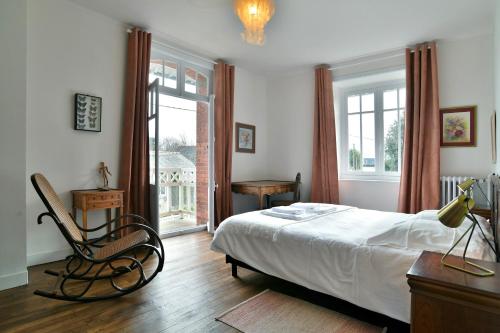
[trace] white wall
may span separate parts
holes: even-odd
[[[242,68],[236,66],[235,79],[234,106],[234,121],[242,123],[256,126],[256,150],[255,154],[235,152],[234,132],[233,135],[233,152],[232,181],[238,181],[264,179],[268,178],[268,145],[269,141],[268,133],[267,110],[267,84],[265,78],[254,74]],[[233,194],[234,213],[258,209],[258,201],[256,197],[243,195]]]
[[[463,39],[439,42],[438,48],[440,91],[441,106],[446,107],[468,105],[478,105],[477,147],[467,148],[443,148],[441,155],[442,175],[486,175],[493,171],[494,167],[491,161],[491,154],[489,118],[493,109],[493,42],[491,34]],[[314,78],[313,69],[307,73],[298,73],[270,79],[268,84],[269,140],[269,173],[271,177],[286,177],[291,180],[297,171],[302,171],[305,193],[304,200],[309,199],[311,170]],[[340,180],[340,203],[361,207],[392,211],[396,211],[399,187],[399,182]]]
[[[499,143],[500,135],[500,2],[497,1],[495,8],[494,33],[494,93],[495,108],[497,112],[497,131],[496,135],[497,139],[497,152],[496,173],[500,175],[500,147]]]
[[[24,175],[27,182],[30,173],[43,172],[66,203],[67,209],[71,208],[71,197],[69,191],[73,189],[94,188],[98,185],[97,168],[99,161],[106,161],[112,174],[110,186],[116,186],[118,171],[125,66],[126,60],[126,32],[124,26],[111,19],[63,0],[38,0],[29,2],[28,15],[28,40],[29,46],[28,69],[27,170]],[[63,258],[68,252],[68,246],[52,221],[37,226],[36,216],[45,210],[29,181],[26,185],[27,193],[27,248],[29,265]],[[76,92],[103,97],[102,122],[102,133],[77,131],[73,130],[74,110],[73,99]],[[105,216],[102,211],[89,215],[89,221],[95,224],[104,222]]]
[[[477,139],[477,147],[451,147],[441,148],[441,175],[448,175],[485,176],[494,171],[494,164],[491,157],[491,142],[490,117],[494,109],[494,80],[493,39],[492,35],[485,35],[472,38],[440,42],[438,48],[439,87],[440,91],[440,104],[441,108],[470,105],[477,105],[476,127]]]
[[[269,134],[269,177],[274,179],[294,180],[297,172],[301,172],[302,177],[301,200],[306,202],[310,197],[310,192],[312,168],[313,111],[314,103],[314,73],[312,69],[310,72],[303,72],[270,79],[268,83],[268,98],[267,102]]]
[[[27,17],[27,4],[26,0],[12,1],[0,0],[0,145],[0,290],[22,285],[27,283],[26,256],[26,218],[25,183],[26,161],[25,151],[26,147],[26,65],[27,31],[26,27]]]

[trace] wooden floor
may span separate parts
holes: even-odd
[[[164,218],[163,218],[161,219],[160,220],[160,232],[163,234],[187,229],[196,227],[198,226],[196,222],[197,221],[185,219],[168,220]]]
[[[164,239],[166,255],[165,268],[149,285],[134,293],[117,299],[83,304],[52,300],[33,295],[35,289],[48,289],[55,281],[53,277],[43,274],[43,270],[48,268],[55,269],[62,267],[62,262],[53,263],[29,268],[29,285],[0,292],[0,332],[65,332],[139,332],[143,333],[166,332],[237,332],[231,328],[214,320],[217,315],[264,290],[270,288],[297,296],[322,305],[344,308],[349,312],[359,314],[359,319],[369,321],[375,324],[385,326],[387,317],[379,316],[340,301],[332,303],[329,297],[324,299],[316,293],[299,288],[280,280],[239,268],[239,278],[235,279],[231,275],[230,265],[225,264],[225,256],[214,252],[208,249],[212,236],[205,232]],[[396,323],[394,327],[389,319],[389,331],[406,331],[409,327]]]

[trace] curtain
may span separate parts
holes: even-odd
[[[215,218],[214,224],[216,228],[223,220],[232,215],[232,200],[231,181],[232,161],[233,117],[235,68],[221,61],[215,65],[214,73],[215,101],[214,109],[215,115],[215,145],[214,149],[215,159],[215,180],[216,184],[215,197],[215,210],[214,214]]]
[[[407,93],[405,118],[404,143],[399,199],[399,212],[414,213],[427,209],[439,209],[439,200],[440,190],[439,186],[440,164],[440,129],[437,61],[436,44],[432,42],[418,45],[414,48],[406,50],[406,89]]]
[[[121,156],[119,180],[119,188],[125,190],[124,199],[124,213],[131,213],[141,215],[149,221],[150,217],[149,166],[148,111],[147,105],[148,101],[148,80],[151,46],[151,34],[134,28],[128,37],[128,54],[127,58],[124,115],[121,148]]]
[[[330,69],[326,66],[321,66],[315,69],[314,122],[312,179],[311,198],[311,202],[332,203],[339,203],[338,167],[337,162],[336,133],[333,100],[333,92],[332,77]]]

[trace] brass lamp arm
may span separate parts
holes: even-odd
[[[472,224],[462,235],[453,245],[448,251],[441,259],[441,263],[445,266],[467,273],[477,276],[482,277],[493,276],[494,272],[491,270],[469,261],[465,257],[468,245],[474,229],[476,224],[478,224],[476,220],[474,219]],[[469,239],[466,246],[464,250],[463,257],[464,263],[474,267],[483,272],[483,273],[470,270],[454,265],[450,264],[445,261],[446,258],[460,242],[470,231]]]

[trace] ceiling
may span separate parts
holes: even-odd
[[[75,3],[114,18],[124,23],[149,29],[159,39],[215,59],[221,58],[250,70],[265,74],[271,74],[291,71],[321,63],[330,63],[390,50],[426,40],[454,39],[493,32],[494,0],[304,0],[276,0],[276,13],[266,28],[267,43],[262,47],[247,44],[239,37],[243,27],[233,12],[231,0],[69,0]]]

